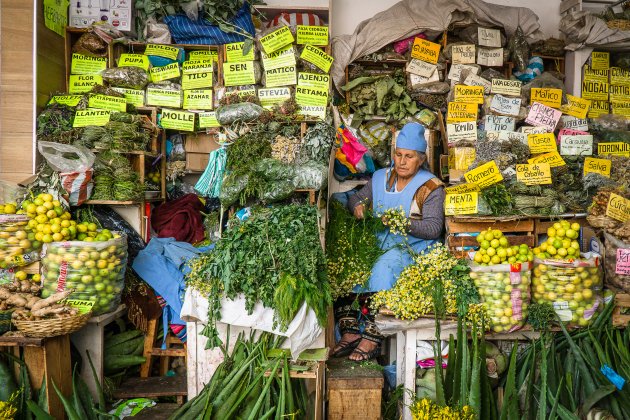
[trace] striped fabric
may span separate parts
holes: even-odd
[[[93,169],[82,172],[59,173],[63,187],[69,196],[68,201],[70,205],[80,205],[90,197],[92,190],[92,179]]]
[[[226,150],[222,147],[211,152],[209,158],[209,162],[204,172],[194,187],[196,192],[201,196],[218,198],[222,183],[227,157]]]
[[[318,16],[311,13],[290,13],[284,12],[279,14],[272,20],[267,24],[267,28],[270,28],[282,25],[286,25],[292,27],[296,27],[297,25],[324,26],[325,22]]]

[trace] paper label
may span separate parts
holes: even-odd
[[[44,12],[44,19],[45,27],[53,31],[62,37],[65,37],[65,29],[68,25],[68,10],[69,0],[44,0],[43,4]]]
[[[228,63],[223,63],[224,79],[224,86],[237,86],[255,84],[254,61],[246,61],[248,62]]]
[[[625,69],[617,67],[611,67],[609,71],[610,71],[610,83],[613,85],[621,85],[630,86],[630,70]]]
[[[523,144],[528,145],[528,135],[524,133],[511,131],[486,131],[486,138],[490,141],[513,141],[513,140],[521,142]],[[509,117],[502,117],[505,118],[511,118]]]
[[[584,66],[584,71],[583,80],[596,81],[606,83],[608,83],[609,77],[609,73],[608,69],[600,70],[595,70],[588,66]]]
[[[490,161],[470,171],[465,173],[464,177],[468,183],[475,183],[482,189],[499,182],[503,180],[503,177],[499,169],[494,161]]]
[[[271,33],[260,38],[260,42],[263,48],[264,52],[268,54],[273,52],[285,46],[294,42],[294,38],[289,27],[284,25],[283,27]]]
[[[480,46],[493,47],[501,47],[501,34],[499,29],[493,29],[478,27],[478,43]]]
[[[618,274],[628,276],[630,276],[630,249],[617,248],[617,251],[615,273]]]
[[[330,83],[330,76],[328,75],[312,73],[304,72],[299,72],[297,82],[299,86],[317,88],[317,89],[328,90]]]
[[[461,102],[448,102],[447,121],[450,123],[455,122],[476,121],[478,116],[478,105],[473,103]]]
[[[492,83],[491,92],[494,94],[501,94],[511,96],[520,96],[521,92],[522,82],[517,80],[497,79],[493,79],[491,83]]]
[[[328,90],[297,86],[295,96],[296,102],[301,105],[326,106],[328,102]]]
[[[473,44],[466,44],[464,45],[452,45],[451,50],[452,60],[453,64],[474,64],[476,56],[476,46]]]
[[[291,66],[279,68],[271,69],[265,71],[265,87],[272,87],[294,85],[296,84],[296,65],[291,65]]]
[[[177,60],[179,53],[179,49],[171,46],[158,44],[147,44],[144,54],[148,56],[157,56],[165,58],[172,60]]]
[[[277,87],[279,88],[261,89],[258,90],[258,97],[260,101],[261,106],[265,108],[270,109],[275,105],[279,105],[283,103],[287,100],[291,98],[291,90],[287,87]]]
[[[126,112],[127,103],[126,99],[122,98],[104,95],[100,94],[91,95],[88,100],[88,107],[91,108],[106,110],[122,112]]]
[[[198,113],[199,128],[203,129],[204,128],[210,128],[221,127],[216,117],[216,112],[212,112],[206,112]]]
[[[484,98],[484,88],[480,86],[455,85],[454,100],[457,102],[466,102],[470,103],[483,104]]]
[[[250,48],[247,54],[243,55],[244,47],[244,42],[233,43],[225,44],[224,48],[225,54],[226,62],[232,63],[239,62],[246,62],[253,61],[255,57],[254,54],[254,47]]]
[[[208,87],[209,88],[213,86],[213,72],[207,72],[203,73],[191,73],[182,75],[182,89],[187,90],[204,88]]]
[[[329,39],[329,28],[326,26],[315,26],[297,25],[297,44],[303,45],[306,44],[318,46],[327,46]]]
[[[490,49],[482,48],[478,48],[477,64],[485,66],[497,67],[503,66],[503,48]]]
[[[412,88],[416,87],[416,86],[432,82],[439,81],[439,74],[436,70],[430,77],[424,77],[413,74],[409,74],[409,82]]]
[[[190,132],[195,131],[195,113],[191,112],[173,110],[169,109],[163,109],[160,120],[160,124],[162,128],[175,130],[186,131]]]
[[[601,141],[598,145],[598,155],[623,156],[630,157],[630,144],[622,142],[601,143]]]
[[[303,105],[301,105],[298,111],[298,115],[302,115],[307,116],[314,117],[317,119],[322,119],[322,120],[326,118],[326,106]]]
[[[564,166],[566,163],[562,158],[557,151],[548,153],[542,154],[530,159],[528,159],[528,163],[532,164],[535,163],[548,163],[552,168],[555,167]]]
[[[477,127],[476,122],[463,122],[459,123],[447,123],[447,134],[448,142],[451,143],[462,140],[470,140],[474,141],[477,140]]]
[[[415,38],[411,53],[411,57],[433,64],[437,64],[441,47],[441,45],[421,38]]]
[[[484,94],[489,94],[491,90],[491,82],[475,74],[469,74],[464,81],[463,84],[469,86],[482,86],[484,89]]]
[[[209,60],[213,62],[218,62],[218,51],[214,50],[194,50],[188,52],[188,59],[192,61],[195,60]],[[253,55],[251,59],[253,61]]]
[[[597,52],[593,51],[591,54],[591,68],[595,70],[605,70],[609,69],[609,60],[610,54],[607,52]]]
[[[584,156],[593,154],[593,135],[565,135],[561,137],[560,151],[561,155],[571,155]]]
[[[588,131],[588,119],[581,119],[574,116],[563,115],[560,122],[561,126],[565,129],[572,130],[576,130],[585,132]]]
[[[103,126],[107,124],[110,120],[110,110],[88,109],[85,110],[78,110],[76,111],[73,123],[73,128],[76,128],[90,126]]]
[[[540,88],[532,88],[530,98],[530,104],[537,102],[552,108],[559,108],[561,104],[562,98],[562,89]]]
[[[73,94],[80,93],[85,93],[91,91],[92,88],[97,85],[103,85],[103,81],[102,76],[98,75],[70,75],[69,80],[69,93]]]
[[[48,103],[49,104],[56,103],[73,107],[77,106],[80,101],[82,100],[83,96],[81,95],[57,95],[52,97]]]
[[[71,74],[79,74],[83,75],[88,74],[97,74],[106,69],[107,67],[107,59],[103,57],[95,57],[74,53],[72,54],[71,69]]]
[[[163,106],[168,107],[181,108],[182,102],[182,96],[181,91],[176,91],[159,89],[155,88],[147,88],[146,101],[148,106]]]
[[[509,115],[518,116],[520,111],[521,99],[519,96],[518,98],[512,97],[505,97],[501,95],[497,94],[492,98],[490,107],[491,111],[501,114],[505,114]]]
[[[508,116],[486,115],[484,127],[485,131],[494,131],[498,132],[505,131],[514,131],[515,127],[515,118]]]
[[[262,53],[261,55],[264,69],[267,70],[279,68],[296,65],[295,51],[292,45],[289,45],[269,54]]]
[[[240,97],[253,96],[257,96],[257,92],[256,88],[251,88],[249,89],[240,89],[235,92],[231,92],[231,94],[235,94]]]
[[[596,173],[606,177],[610,178],[612,162],[607,159],[602,159],[587,157],[584,162],[584,175],[591,173]]]
[[[606,100],[602,101],[591,101],[591,105],[587,114],[588,118],[596,118],[602,115],[609,114],[609,102]]]
[[[561,142],[563,136],[588,135],[589,133],[587,132],[578,130],[562,129],[561,129],[558,134],[558,142]]]
[[[306,45],[300,57],[301,58],[311,63],[326,73],[328,73],[332,64],[334,60],[333,57],[327,54],[321,49],[310,45]]]
[[[630,101],[630,86],[618,85],[614,85],[610,84],[609,87],[609,98],[610,102],[626,102]]]
[[[448,157],[449,168],[463,171],[468,170],[471,164],[475,161],[476,155],[476,151],[474,147],[450,147]]]
[[[148,71],[150,64],[149,60],[147,56],[142,54],[137,54],[125,53],[120,56],[118,63],[118,67],[136,67],[144,69],[146,71]]]
[[[630,220],[630,200],[626,199],[619,195],[612,193],[611,192],[609,201],[607,206],[606,215],[607,216],[625,223]]]
[[[480,190],[479,186],[477,184],[471,183],[463,183],[465,184],[461,184],[447,187],[444,190],[446,194],[460,194],[472,192],[479,192]]]
[[[608,96],[609,84],[607,83],[587,80],[582,82],[582,98],[585,99],[593,100],[608,101]]]
[[[77,309],[79,314],[86,314],[92,311],[96,302],[89,300],[66,299],[61,302],[65,305]]]
[[[427,78],[432,76],[436,72],[437,68],[437,64],[432,64],[421,60],[412,58],[406,65],[406,72]]]
[[[527,117],[525,121],[530,124],[537,126],[541,126],[546,128],[552,132],[556,129],[555,128],[559,121],[562,114],[561,111],[554,109],[539,103],[535,103],[531,106]]]
[[[528,126],[523,126],[519,128],[520,133],[531,134],[540,134],[545,133],[550,131],[545,127],[541,127],[535,126],[536,127]]]
[[[213,72],[213,61],[204,59],[202,60],[190,60],[183,63],[182,68],[182,73],[185,74],[204,73]]]
[[[529,185],[545,185],[552,184],[551,166],[547,163],[539,163],[537,164],[516,164],[516,172],[517,180]]]
[[[138,90],[123,88],[115,88],[115,87],[111,88],[118,92],[122,93],[125,97],[126,103],[134,105],[136,107],[143,107],[145,104],[145,90]]]
[[[528,143],[531,155],[553,152],[557,151],[557,146],[555,137],[553,133],[546,133],[542,134],[528,134]]]
[[[465,192],[467,193],[453,194],[446,194],[444,207],[446,216],[473,214],[478,214],[478,192]]]
[[[180,77],[180,71],[178,63],[173,63],[166,66],[158,67],[152,67],[150,71],[151,78],[153,82],[158,82],[171,79],[178,78]]]
[[[213,91],[210,89],[205,89],[203,90],[185,90],[183,100],[183,108],[190,110],[211,110],[213,107]]]
[[[465,64],[453,64],[450,68],[448,75],[448,79],[459,83],[461,76],[462,71],[466,70],[470,70],[471,74],[478,74],[479,70],[479,67]]]
[[[612,112],[614,115],[618,115],[626,117],[630,117],[630,102],[625,101],[627,102],[611,102]]]

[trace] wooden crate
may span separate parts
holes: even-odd
[[[328,405],[328,420],[349,420],[359,418],[366,420],[379,420],[381,416],[381,401],[384,379],[381,371],[354,364],[351,369],[343,366],[355,363],[344,359],[335,359],[328,362],[328,369],[329,373],[327,381]]]
[[[630,325],[630,294],[617,294],[614,299],[615,301],[615,306],[613,310],[612,321],[614,327],[619,327],[624,328]]]

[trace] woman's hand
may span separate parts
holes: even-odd
[[[358,204],[354,209],[354,213],[353,211],[354,216],[358,219],[363,219],[364,217],[365,205],[363,204]]]

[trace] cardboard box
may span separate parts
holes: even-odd
[[[197,153],[206,153],[206,154],[218,149],[220,147],[217,141],[219,137],[215,134],[211,134],[199,133],[197,134],[192,134],[186,135],[184,144],[184,148],[186,152]]]
[[[92,23],[99,22],[109,23],[119,31],[134,32],[134,0],[97,0],[87,1],[72,0],[70,4],[69,13],[69,26],[82,28],[89,27]]]
[[[209,160],[209,153],[198,153],[186,152],[186,170],[192,171],[201,172],[205,170],[208,164]]]

